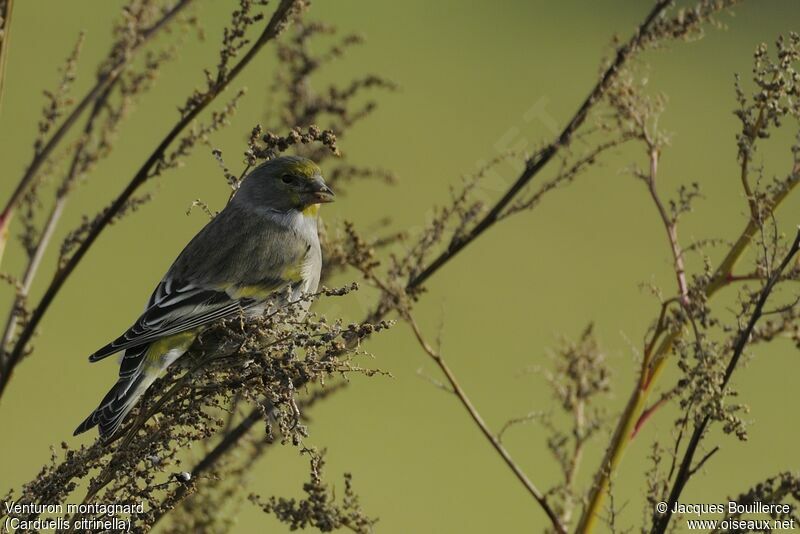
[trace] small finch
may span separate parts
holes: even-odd
[[[243,313],[249,317],[263,315],[268,300],[298,301],[303,295],[317,291],[322,261],[317,226],[317,212],[320,204],[333,201],[334,195],[323,179],[319,167],[305,157],[280,157],[260,165],[247,176],[229,204],[190,241],[174,262],[151,296],[142,315],[125,333],[90,356],[93,363],[123,350],[118,380],[96,408],[75,430],[75,436],[98,425],[101,437],[106,440],[115,433],[138,399],[161,373],[187,350],[200,332],[211,323]]]

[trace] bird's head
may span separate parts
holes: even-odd
[[[326,184],[317,165],[309,159],[295,156],[282,156],[263,163],[246,176],[234,198],[238,202],[242,202],[252,207],[275,210],[283,212],[293,210],[306,211],[324,203],[332,202],[335,194]]]

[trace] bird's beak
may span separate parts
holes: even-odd
[[[329,203],[334,201],[335,196],[333,191],[319,178],[312,181],[309,188],[306,192],[309,198],[311,204]]]

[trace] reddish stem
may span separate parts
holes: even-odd
[[[13,217],[13,208],[9,206],[5,209],[0,217],[0,262],[2,258],[6,242],[7,242],[9,226]]]
[[[662,405],[666,403],[668,397],[664,396],[649,408],[643,411],[636,423],[632,432],[631,433],[630,439],[633,439],[646,422]]]

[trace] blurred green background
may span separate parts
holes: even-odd
[[[369,71],[397,81],[402,90],[379,96],[380,108],[342,141],[351,162],[388,168],[400,175],[399,185],[362,184],[322,212],[329,226],[351,219],[368,233],[381,218],[391,217],[393,229],[419,229],[430,217],[430,206],[448,202],[448,188],[506,149],[531,150],[568,119],[594,83],[614,33],[627,37],[652,4],[646,1],[373,1],[315,2],[308,16],[366,36],[367,42],[325,71],[330,80],[344,81]],[[550,193],[540,207],[499,224],[432,279],[416,314],[431,339],[442,326],[444,355],[494,430],[511,417],[556,409],[543,376],[520,373],[529,365],[549,365],[547,354],[562,334],[575,339],[591,320],[616,375],[607,411],[612,422],[630,391],[642,338],[659,304],[639,284],[653,282],[673,292],[670,257],[664,233],[643,185],[622,170],[633,162],[645,164],[639,147],[609,157],[570,187]],[[393,378],[354,378],[350,387],[313,409],[310,444],[327,448],[328,479],[341,486],[341,472],[351,472],[367,514],[380,516],[377,532],[517,532],[541,530],[546,518],[484,440],[457,402],[417,374],[439,376],[403,324],[369,342],[376,367],[392,372]],[[127,328],[178,251],[207,220],[200,210],[184,213],[198,197],[219,210],[227,197],[227,187],[208,148],[200,147],[183,168],[148,185],[154,200],[104,233],[65,287],[42,324],[32,357],[19,366],[0,407],[0,492],[28,481],[49,458],[51,444],[89,442],[94,436],[71,437],[72,431],[113,382],[117,368],[111,361],[89,366],[85,356]],[[793,0],[747,1],[698,43],[680,43],[645,55],[650,89],[670,97],[661,125],[675,134],[661,161],[660,189],[669,198],[680,184],[698,180],[705,195],[680,229],[684,243],[707,237],[735,238],[744,226],[746,206],[737,177],[733,74],[750,75],[753,47],[799,27],[800,4]],[[16,2],[6,92],[0,117],[0,198],[7,198],[28,161],[42,103],[41,90],[55,86],[58,70],[81,29],[87,32],[74,95],[81,95],[92,82],[96,64],[105,53],[121,2],[29,0]],[[749,443],[721,437],[721,450],[689,486],[683,502],[721,503],[766,476],[798,467],[795,384],[800,365],[792,344],[780,341],[753,351],[757,358],[735,375],[736,386],[751,407]],[[112,199],[175,120],[177,106],[202,79],[202,67],[214,67],[221,30],[236,2],[199,0],[197,13],[208,36],[203,43],[191,37],[124,126],[114,153],[72,197],[59,236]],[[675,412],[670,409],[658,414],[634,442],[613,485],[622,525],[637,526],[642,522],[646,459],[654,437],[670,445]],[[211,139],[237,170],[245,133],[263,117],[266,89],[276,65],[270,46],[233,85],[250,89],[231,126]],[[251,474],[251,489],[264,495],[300,495],[308,464],[292,447],[274,447]],[[559,476],[542,427],[530,424],[508,433],[505,444],[539,487],[548,489]],[[284,532],[286,528],[247,503],[238,511],[238,532]],[[791,156],[782,137],[758,154],[769,175],[789,172]],[[494,196],[515,177],[518,166],[503,164],[481,194]],[[588,450],[581,473],[585,484],[596,468],[608,435],[603,433]],[[370,306],[370,294],[350,296],[340,312],[355,320]],[[796,223],[800,199],[794,198],[781,209],[779,221],[789,232]],[[2,271],[20,272],[20,247],[8,249]],[[53,270],[55,256],[51,252],[33,294],[35,301]],[[0,297],[7,303],[12,293],[4,286]],[[664,383],[676,378],[671,368]]]

